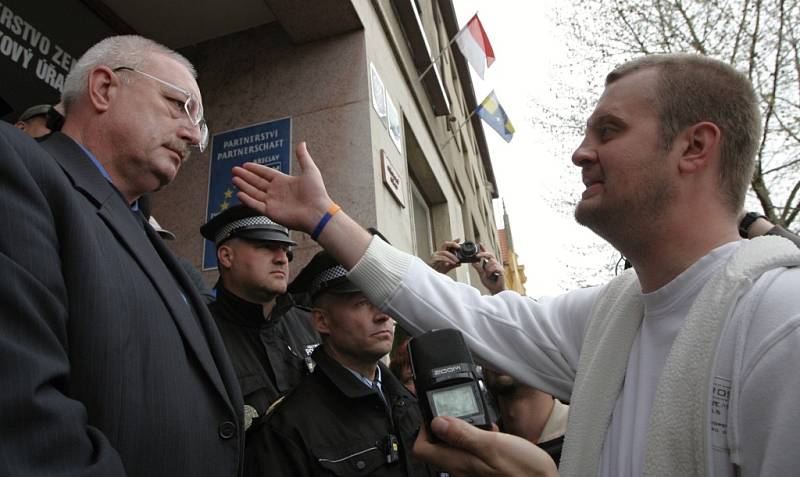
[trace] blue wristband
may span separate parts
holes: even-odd
[[[312,239],[316,241],[326,225],[333,216],[334,215],[341,210],[340,206],[334,203],[327,209],[327,210],[314,229],[310,235]]]

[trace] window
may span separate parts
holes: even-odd
[[[417,256],[427,262],[435,250],[433,243],[430,208],[418,188],[415,182],[411,180],[412,204],[412,225],[414,230],[415,252]]]

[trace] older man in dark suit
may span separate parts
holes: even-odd
[[[0,291],[0,475],[165,476],[238,476],[243,455],[242,398],[228,356],[204,303],[168,249],[137,210],[136,199],[171,182],[192,145],[204,147],[208,134],[202,116],[202,103],[191,64],[181,56],[145,38],[128,36],[107,38],[93,47],[79,60],[66,81],[63,95],[67,116],[62,133],[54,133],[40,145],[10,126],[0,125],[0,261],[4,281]]]

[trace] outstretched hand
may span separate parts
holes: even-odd
[[[332,202],[326,190],[320,172],[306,149],[306,142],[301,142],[296,148],[296,155],[301,172],[300,176],[290,176],[268,167],[253,163],[246,163],[240,167],[233,167],[233,184],[241,190],[236,195],[242,203],[269,217],[273,220],[289,228],[309,233],[318,222]]]
[[[429,442],[427,429],[423,426],[413,448],[414,455],[419,459],[460,477],[515,477],[521,475],[551,477],[559,475],[554,462],[546,452],[524,439],[508,434],[482,430],[457,418],[451,417],[436,417],[431,424],[432,430],[442,442],[436,444]]]

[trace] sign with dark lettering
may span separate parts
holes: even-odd
[[[237,189],[232,185],[232,168],[248,162],[255,162],[289,174],[291,161],[291,118],[284,118],[228,131],[214,135],[212,141],[209,177],[207,220],[239,202],[236,196]],[[215,245],[209,241],[204,242],[203,270],[215,269],[217,265]]]
[[[382,177],[384,185],[387,187],[399,205],[405,208],[405,201],[403,192],[404,188],[401,176],[390,160],[385,150],[381,149],[380,151],[380,155],[382,171]]]

